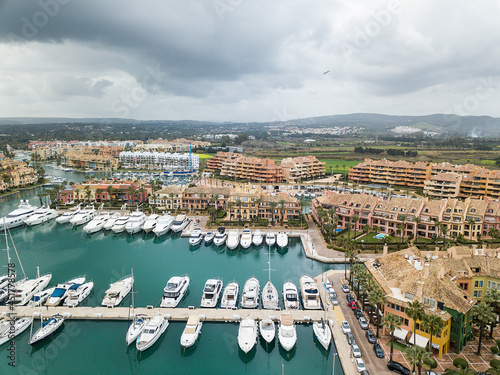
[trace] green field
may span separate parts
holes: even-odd
[[[321,161],[325,162],[326,171],[327,173],[331,173],[333,169],[333,173],[344,173],[344,167],[343,167],[345,164],[345,171],[348,172],[349,168],[350,168],[362,162],[362,160],[358,160],[352,161],[353,160],[333,159],[318,159]],[[337,168],[338,165],[338,170]]]
[[[195,154],[199,156],[199,159],[209,159],[215,156],[214,154]]]

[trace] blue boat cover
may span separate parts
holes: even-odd
[[[68,289],[69,290],[75,290],[80,286],[83,284],[75,284],[71,285]]]
[[[66,289],[62,288],[56,288],[52,294],[51,297],[61,297],[66,293]]]

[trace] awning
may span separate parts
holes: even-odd
[[[403,329],[399,328],[396,328],[394,332],[394,337],[395,337],[401,340],[406,340],[407,334],[408,334],[408,330]]]
[[[429,340],[429,339],[424,337],[417,334],[413,334],[409,342],[411,344],[415,343],[414,342],[414,336],[416,336],[416,345],[417,345],[425,349]]]

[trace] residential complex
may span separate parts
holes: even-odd
[[[90,150],[86,149],[80,151],[72,150],[67,152],[64,156],[64,162],[65,166],[74,168],[83,169],[91,169],[95,171],[110,171],[118,169],[118,163],[117,159],[110,155],[102,154],[96,154]]]
[[[325,162],[321,162],[314,156],[306,156],[304,157],[286,158],[282,160],[280,166],[283,170],[285,179],[288,182],[296,183],[302,180],[307,179],[324,176],[325,172]]]
[[[7,158],[1,154],[0,167],[0,192],[3,192],[13,188],[25,187],[34,184],[38,182],[38,176],[32,168],[28,167],[26,163],[20,161]]]
[[[57,198],[64,204],[74,201],[91,202],[110,202],[114,201],[132,204],[139,204],[148,200],[148,195],[151,189],[150,185],[141,185],[140,183],[129,181],[94,181],[90,182],[84,182],[74,185],[74,188],[60,191]]]
[[[195,171],[199,169],[199,155],[191,153],[182,153],[184,154],[176,153],[154,152],[128,151],[124,151],[120,153],[119,158],[120,163],[125,167],[129,167],[151,169],[159,169],[173,171],[181,170],[182,171]]]

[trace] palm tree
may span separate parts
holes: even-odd
[[[374,226],[372,229],[372,231],[375,235],[376,236],[379,231],[380,230],[378,226]],[[377,253],[377,241],[374,243],[375,245],[374,251],[376,255]]]
[[[390,355],[390,360],[394,359],[393,358],[393,351],[394,333],[396,329],[401,327],[402,323],[402,321],[400,317],[394,314],[386,314],[382,320],[382,323],[389,332],[390,334],[391,339],[390,340],[391,344]]]
[[[231,210],[233,206],[233,202],[229,201],[226,206],[227,208],[227,210],[229,214],[229,223],[231,227]]]
[[[108,195],[110,203],[112,200],[112,195],[113,189],[114,189],[112,185],[111,184],[106,187],[106,191]]]
[[[493,307],[482,302],[472,307],[473,324],[479,327],[479,337],[478,350],[476,354],[480,356],[481,354],[481,347],[483,336],[484,328],[487,324],[492,322],[496,320],[495,314],[493,311]]]
[[[351,223],[349,222],[347,222],[345,226],[347,231],[348,237],[349,241],[350,239],[350,235]]]
[[[469,226],[469,239],[472,241],[473,228],[475,224],[475,220],[472,218],[468,220],[467,223]]]
[[[303,211],[303,209],[306,204],[304,199],[301,198],[299,201],[300,211],[301,227],[302,230]]]
[[[85,185],[84,192],[85,197],[87,200],[88,203],[90,200],[91,195],[92,193],[90,188],[91,187],[87,185],[86,187]]]
[[[97,198],[98,197],[99,197],[102,192],[102,189],[96,189]],[[99,203],[101,201],[100,197],[99,199]]]
[[[285,210],[285,200],[281,199],[279,202],[280,220],[281,225],[283,225],[284,216],[283,213]]]
[[[358,258],[357,254],[355,250],[355,245],[353,242],[349,241],[348,242],[347,257],[348,257],[351,271],[353,264]],[[352,275],[350,270],[349,279],[350,279],[349,282],[352,286]]]
[[[351,220],[354,224],[354,228],[355,234],[354,238],[356,239],[357,235],[357,224],[360,218],[359,219],[359,215],[356,214],[352,216]]]
[[[493,307],[494,311],[497,315],[495,320],[490,324],[490,331],[489,338],[493,340],[493,331],[497,324],[498,318],[498,314],[497,309],[500,303],[500,292],[496,289],[490,289],[486,292],[485,299],[485,303]]]
[[[494,228],[490,228],[487,233],[491,238],[491,243],[493,243],[493,239],[499,238],[500,232],[498,229]]]
[[[404,228],[403,224],[398,224],[397,227],[397,232],[401,233],[400,234],[400,239],[398,244],[398,248],[400,251],[401,247],[402,241],[403,236]]]
[[[428,330],[430,334],[429,345],[429,350],[432,354],[432,341],[433,335],[441,334],[442,330],[446,327],[444,323],[440,317],[435,315],[424,315],[424,317],[422,323],[422,327],[427,330]]]
[[[380,317],[381,307],[387,303],[387,299],[385,295],[380,288],[376,287],[369,293],[368,300],[370,304],[376,308],[377,324],[376,333],[376,337],[379,338]]]
[[[427,367],[425,360],[428,360],[430,357],[429,352],[425,349],[418,346],[414,346],[406,349],[406,353],[409,364],[413,366],[418,368],[418,375],[421,375],[421,372],[422,366]]]
[[[79,200],[79,195],[80,189],[75,189],[74,192],[74,200]]]
[[[356,265],[355,263],[350,271],[353,275],[353,280],[355,279],[357,282],[357,290],[356,294],[359,299],[359,292],[361,285],[363,281],[367,276],[367,272],[365,267],[364,267],[360,264],[356,263]]]
[[[274,211],[276,207],[277,203],[272,201],[269,203],[269,207],[271,212],[271,218],[274,222]]]
[[[413,320],[413,327],[412,331],[414,339],[414,346],[416,346],[416,336],[415,332],[416,328],[416,321],[418,320],[422,320],[425,314],[424,306],[423,306],[421,302],[415,299],[414,301],[410,302],[406,308],[406,314],[409,318]]]
[[[477,375],[477,372],[476,372],[470,368],[469,367],[463,368],[459,365],[457,369],[453,369],[449,368],[445,370],[444,374],[447,375]]]
[[[415,242],[417,241],[418,235],[418,226],[421,221],[419,217],[417,216],[416,215],[413,219],[413,221],[415,224]]]

